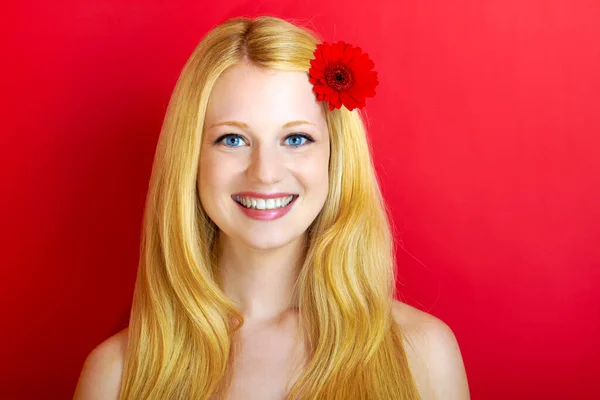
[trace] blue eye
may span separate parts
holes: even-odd
[[[223,137],[222,139],[225,139],[226,144],[227,142],[228,147],[238,147],[240,146],[236,146],[235,143],[239,143],[239,140],[242,138],[238,135],[235,135],[231,134]],[[232,139],[234,140],[229,140]]]
[[[242,147],[240,146],[236,145],[240,143],[240,140],[243,140],[242,136],[235,134],[225,134],[218,138],[214,143],[215,144],[224,141],[227,147]],[[292,138],[300,138],[293,141],[294,143],[291,144],[292,147],[300,147],[308,142],[315,142],[309,135],[302,133],[293,134],[286,137],[286,141]],[[301,139],[307,140],[303,143]]]
[[[289,136],[285,139],[287,140],[291,138],[298,138],[300,139],[293,141],[296,143],[291,146],[295,147],[299,147],[304,144],[308,142],[314,142],[314,141],[309,135],[305,134],[293,134]],[[305,142],[301,142],[301,138],[306,140]]]

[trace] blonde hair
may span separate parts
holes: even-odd
[[[206,399],[220,394],[227,384],[232,353],[232,336],[243,323],[243,316],[221,289],[217,271],[216,241],[219,230],[202,209],[197,190],[197,176],[201,141],[208,99],[215,82],[226,69],[244,61],[260,67],[291,71],[308,71],[316,44],[321,42],[314,31],[275,17],[263,16],[254,18],[232,18],[213,28],[196,47],[181,72],[168,106],[156,150],[144,213],[139,265],[128,332],[128,341],[119,399]],[[393,319],[392,307],[395,290],[395,260],[391,227],[372,162],[363,119],[358,110],[337,109],[330,111],[324,106],[330,137],[329,192],[323,209],[308,229],[308,248],[296,286],[300,325],[307,344],[307,360],[300,376],[288,392],[286,399],[419,399],[407,361],[400,328]]]

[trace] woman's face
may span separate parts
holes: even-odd
[[[219,77],[210,96],[205,120],[198,172],[198,189],[202,205],[210,218],[228,238],[258,249],[277,248],[299,238],[309,227],[323,207],[328,191],[328,169],[330,150],[328,129],[323,109],[314,94],[306,73],[261,69],[252,65],[242,64],[230,68]],[[260,199],[273,194],[285,201]],[[291,198],[287,195],[293,195],[293,201],[285,207],[285,202]],[[281,208],[273,210],[259,210],[272,207]]]

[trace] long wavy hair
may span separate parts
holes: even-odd
[[[230,381],[233,336],[243,323],[243,316],[222,289],[219,279],[216,245],[219,229],[204,211],[198,196],[197,179],[201,143],[208,98],[217,79],[229,67],[244,62],[271,69],[308,72],[316,45],[321,42],[317,33],[309,28],[272,16],[232,18],[214,27],[198,44],[183,68],[169,102],[157,145],[146,202],[141,235],[140,258],[128,331],[128,340],[119,399],[205,399],[219,397]],[[401,328],[393,319],[392,308],[395,291],[395,259],[392,229],[373,166],[363,118],[358,110],[336,109],[330,111],[324,106],[330,137],[329,191],[323,208],[308,229],[308,245],[295,288],[300,328],[307,347],[305,362],[297,380],[288,389],[285,399],[419,399],[418,393],[408,365]]]

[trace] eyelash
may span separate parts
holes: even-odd
[[[286,140],[292,137],[298,136],[306,139],[308,141],[303,144],[296,146],[291,146],[294,148],[298,148],[304,146],[308,143],[314,142],[314,139],[307,134],[301,133],[295,133],[286,137],[285,140]],[[243,139],[242,135],[237,134],[229,133],[221,136],[213,143],[216,144],[220,142],[229,137],[237,137],[241,139]],[[240,147],[242,146],[225,146],[231,148]]]

